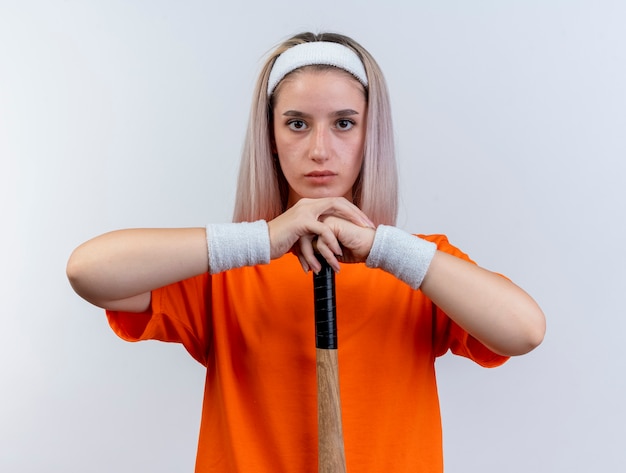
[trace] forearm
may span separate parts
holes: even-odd
[[[67,275],[75,291],[87,301],[104,308],[125,308],[129,310],[140,310],[149,303],[149,295],[151,290],[206,272],[208,268],[206,233],[204,228],[183,228],[181,229],[135,229],[115,231],[95,238],[78,247],[70,257],[67,267]]]
[[[454,321],[492,350],[503,355],[519,355],[529,352],[542,342],[545,330],[545,321],[544,314],[534,300],[523,290],[505,278],[449,254],[438,251],[433,258],[420,289]]]
[[[380,268],[389,272],[414,288],[418,288],[460,326],[477,339],[494,351],[503,355],[518,355],[530,351],[540,343],[545,331],[545,320],[542,311],[530,296],[509,280],[466,261],[436,249],[434,244],[395,228],[382,225],[378,228],[366,262],[368,266]]]

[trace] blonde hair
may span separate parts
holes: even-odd
[[[286,211],[289,186],[272,152],[272,132],[273,98],[279,88],[278,86],[271,97],[267,96],[268,79],[273,65],[277,57],[289,48],[301,43],[319,41],[335,42],[353,49],[363,62],[368,79],[368,86],[365,91],[368,103],[368,109],[363,162],[361,171],[353,187],[353,202],[376,224],[395,225],[398,203],[398,184],[390,103],[387,87],[381,69],[371,55],[355,41],[346,36],[334,33],[301,33],[283,42],[270,54],[260,73],[255,87],[247,131],[240,166],[233,220],[238,222],[262,219],[269,221]]]

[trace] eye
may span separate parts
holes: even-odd
[[[341,130],[347,130],[351,129],[354,125],[355,124],[352,120],[346,119],[341,119],[336,122],[336,127]]]
[[[295,131],[299,131],[304,130],[307,126],[305,122],[301,120],[290,120],[287,124],[290,129]]]

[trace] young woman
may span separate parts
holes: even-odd
[[[341,395],[347,471],[369,472],[442,471],[441,425],[434,368],[435,359],[449,350],[490,368],[504,363],[508,356],[524,354],[540,344],[546,328],[543,313],[531,297],[509,280],[477,266],[442,235],[414,236],[395,227],[397,183],[388,95],[382,73],[373,58],[356,41],[341,35],[304,33],[287,40],[268,58],[257,83],[240,172],[234,222],[201,228],[125,230],[104,234],[77,247],[68,263],[67,274],[76,292],[92,303],[106,309],[110,325],[120,337],[132,341],[151,339],[180,342],[207,370],[196,472],[244,472],[317,471],[316,378],[311,274],[320,270],[314,246],[336,271]]]

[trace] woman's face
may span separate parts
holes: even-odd
[[[288,75],[278,87],[273,111],[274,117],[273,127],[275,150],[283,173],[289,185],[288,206],[293,206],[300,198],[345,197],[352,202],[352,188],[359,174],[362,165],[366,122],[367,105],[363,86],[347,72],[333,68],[321,70],[307,69]]]

